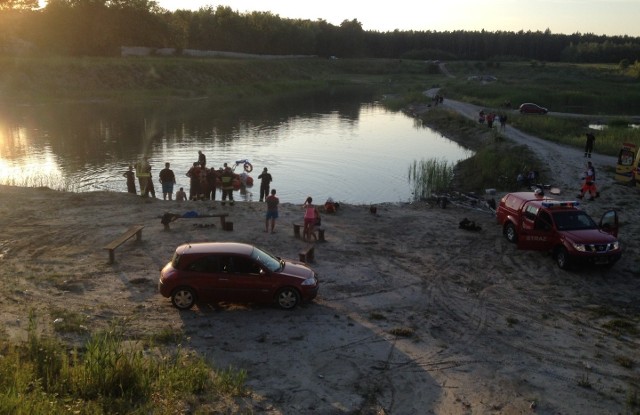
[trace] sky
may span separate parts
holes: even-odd
[[[202,7],[229,6],[232,10],[242,13],[257,11],[270,12],[283,18],[305,19],[314,20],[321,19],[338,26],[342,21],[355,19],[361,23],[364,29],[384,32],[393,30],[440,31],[462,30],[467,31],[486,30],[491,32],[500,31],[544,31],[548,29],[554,34],[592,33],[598,35],[619,35],[640,36],[640,0],[437,0],[389,0],[385,1],[329,0],[312,1],[298,0],[230,0],[219,2],[211,0],[156,0],[160,7],[173,11],[177,9],[197,10]]]

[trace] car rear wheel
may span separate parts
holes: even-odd
[[[504,229],[504,234],[507,240],[512,243],[516,243],[517,241],[517,233],[515,227],[512,223],[507,223]]]
[[[276,299],[279,307],[283,309],[292,309],[296,307],[300,301],[300,295],[296,289],[289,287],[282,289],[278,291]]]
[[[180,287],[173,292],[171,297],[172,303],[175,307],[182,310],[186,310],[192,308],[196,301],[196,296],[192,289],[187,287]]]
[[[570,265],[570,259],[567,250],[563,247],[561,247],[556,250],[555,255],[556,262],[559,267],[560,268],[565,270],[569,269]]]

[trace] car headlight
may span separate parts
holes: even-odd
[[[314,276],[303,281],[301,285],[304,286],[314,286],[317,284],[317,280]]]
[[[583,244],[572,243],[573,248],[577,251],[581,252],[585,252],[587,251],[585,245]]]
[[[609,250],[615,250],[619,249],[620,246],[618,241],[616,241],[610,244],[611,249]]]

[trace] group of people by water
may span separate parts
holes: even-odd
[[[175,195],[176,201],[197,200],[216,200],[216,191],[219,186],[222,192],[221,204],[225,206],[227,199],[230,205],[234,205],[233,192],[236,187],[233,180],[239,180],[244,183],[247,178],[246,173],[236,174],[227,163],[217,169],[213,167],[208,168],[205,154],[199,149],[198,154],[198,161],[194,162],[185,175],[191,180],[188,195],[181,186]],[[126,179],[128,193],[138,194],[136,187],[136,179],[137,177],[141,196],[157,198],[152,175],[152,168],[147,157],[143,157],[134,164],[129,166],[128,170],[123,175]],[[269,188],[273,179],[266,166],[258,177],[260,181],[259,202],[266,202],[266,213],[265,232],[275,233],[275,226],[278,215],[279,199],[276,195],[276,189]],[[312,202],[312,198],[308,196],[303,205],[304,215],[304,224],[303,239],[309,241],[316,238],[314,231],[315,227],[320,225],[320,214],[318,209]],[[165,168],[160,171],[158,176],[164,200],[173,200],[174,187],[177,183],[175,174],[169,162],[165,162]],[[333,213],[338,206],[330,197],[325,204],[325,211]]]
[[[216,200],[216,190],[220,187],[223,206],[228,199],[230,204],[234,204],[233,191],[239,186],[239,182],[246,184],[251,179],[246,173],[236,174],[226,162],[221,168],[207,167],[206,155],[199,149],[198,154],[198,161],[194,162],[186,173],[190,180],[190,186],[187,194],[182,186],[176,193],[176,201],[193,200]],[[128,192],[137,194],[135,179],[137,178],[141,196],[156,198],[156,193],[148,157],[143,157],[128,169],[123,175],[126,179]],[[167,161],[158,176],[164,200],[173,200],[174,187],[176,183],[176,175]],[[261,181],[260,190],[260,201],[264,201],[268,195],[270,184],[273,179],[266,166],[259,177]]]

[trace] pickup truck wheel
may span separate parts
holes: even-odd
[[[517,241],[517,233],[515,227],[512,223],[509,223],[505,225],[504,232],[503,232],[505,237],[508,241],[512,243],[516,243]]]
[[[566,249],[563,247],[561,247],[556,250],[555,255],[556,262],[560,268],[565,270],[569,269],[570,265],[570,259]]]

